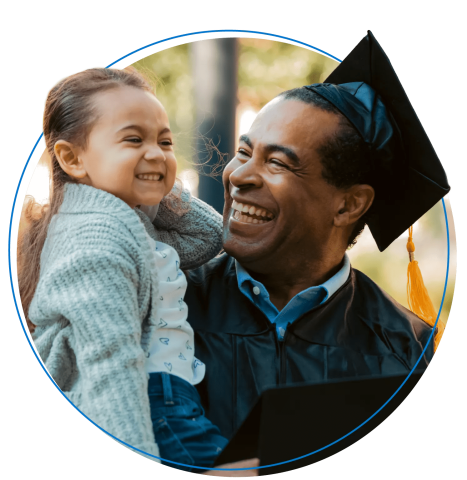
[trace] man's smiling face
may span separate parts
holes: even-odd
[[[339,129],[339,118],[334,114],[296,100],[284,100],[279,97],[268,104],[261,111],[247,134],[240,137],[239,147],[236,155],[224,170],[223,179],[225,190],[224,223],[224,250],[253,271],[267,271],[270,263],[280,259],[282,264],[285,256],[298,258],[309,255],[319,255],[323,248],[330,240],[333,227],[333,220],[342,198],[339,189],[329,184],[322,176],[322,169],[318,149]]]

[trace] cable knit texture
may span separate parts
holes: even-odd
[[[65,190],[64,200],[58,214],[52,218],[42,253],[40,278],[29,312],[32,322],[37,326],[34,336],[35,345],[50,374],[72,402],[92,420],[112,435],[132,446],[153,455],[158,455],[151,422],[145,362],[152,333],[156,330],[158,289],[158,278],[154,254],[146,235],[175,247],[179,254],[182,268],[195,268],[216,255],[221,248],[221,218],[214,210],[186,192],[182,193],[186,208],[178,215],[162,200],[156,221],[157,232],[144,212],[132,209],[122,201],[109,193],[84,185],[68,184]]]

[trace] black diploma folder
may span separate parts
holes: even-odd
[[[260,475],[283,472],[311,464],[337,453],[366,435],[392,413],[410,392],[419,380],[421,373],[413,373],[407,380],[407,375],[378,377],[374,376],[342,381],[332,381],[316,384],[299,384],[291,386],[276,387],[263,391],[255,406],[216,461],[215,466],[250,458],[259,457],[261,466]],[[401,386],[406,379],[404,385],[382,410],[377,412]]]

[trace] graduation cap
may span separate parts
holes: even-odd
[[[367,223],[380,251],[384,250],[396,239],[449,192],[450,188],[443,168],[388,58],[369,30],[367,35],[329,76],[324,83],[310,85],[305,87],[323,97],[338,109],[356,129],[370,149],[372,185],[375,189],[375,200],[369,212]],[[434,325],[437,315],[429,299],[427,293],[413,255],[415,249],[410,228],[407,248],[409,252],[409,307],[421,317],[435,317],[427,323]]]

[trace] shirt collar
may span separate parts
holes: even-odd
[[[339,288],[347,281],[350,273],[350,260],[347,254],[345,253],[341,269],[333,276],[321,285],[309,288],[318,289],[325,289],[326,295],[322,302],[327,300],[336,293]],[[239,289],[244,292],[246,289],[246,283],[250,283],[261,288],[261,290],[266,290],[264,286],[259,282],[253,279],[241,264],[235,259],[235,264]]]
[[[350,260],[346,252],[345,253],[342,266],[340,270],[332,277],[321,285],[327,292],[327,294],[323,301],[325,301],[337,292],[337,291],[347,280],[349,276],[350,272]]]

